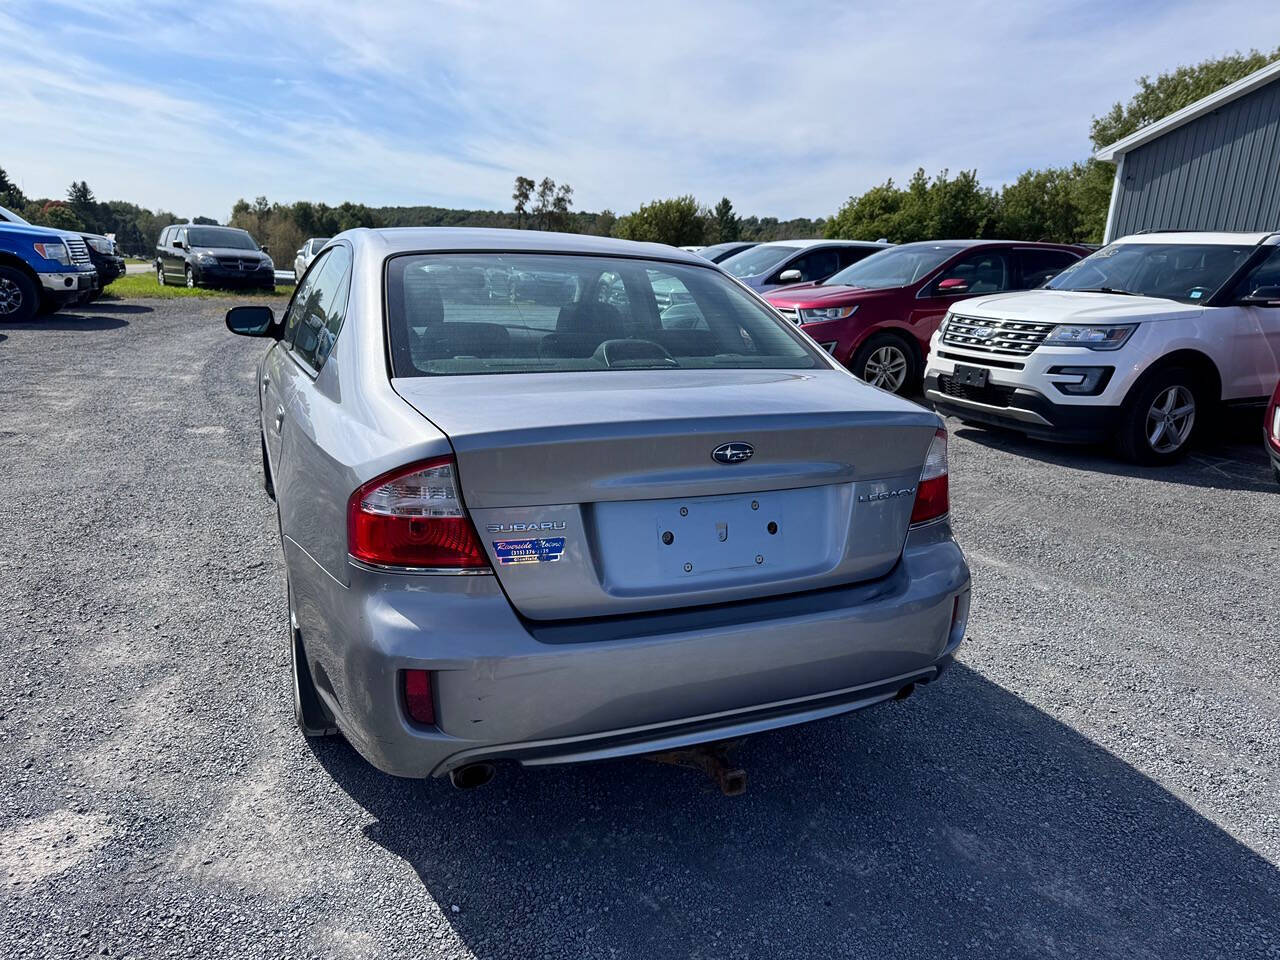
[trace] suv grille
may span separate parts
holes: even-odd
[[[71,259],[72,263],[82,265],[89,265],[91,261],[87,244],[81,237],[64,237]]]
[[[990,384],[984,387],[974,387],[955,383],[952,377],[948,375],[940,375],[939,380],[939,387],[943,393],[957,398],[999,407],[1009,407],[1015,392],[1014,388],[1007,387]]]
[[[953,315],[947,323],[942,340],[944,344],[983,353],[1023,356],[1032,353],[1053,328],[1055,324],[980,318],[970,318]]]

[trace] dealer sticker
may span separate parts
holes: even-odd
[[[505,565],[527,563],[554,562],[560,560],[566,546],[564,537],[493,541],[492,545],[499,564]]]

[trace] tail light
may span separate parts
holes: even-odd
[[[411,464],[368,481],[351,495],[348,505],[348,552],[354,559],[373,564],[397,567],[472,569],[488,567],[489,562],[461,499],[455,463],[450,456]]]
[[[911,516],[911,525],[922,524],[945,516],[949,511],[949,494],[947,436],[945,429],[938,429],[929,448],[917,487],[916,497]]]
[[[405,710],[410,719],[419,724],[426,725],[435,725],[434,706],[431,689],[431,675],[429,671],[416,669],[402,671],[402,682]]]

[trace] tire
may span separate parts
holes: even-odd
[[[162,264],[158,264],[156,270],[157,281],[159,286],[166,286],[166,279],[164,269]]]
[[[191,266],[186,266],[184,271],[185,275],[185,284],[187,288],[192,289],[197,286]]]
[[[1185,456],[1196,434],[1198,426],[1206,419],[1208,401],[1202,379],[1186,367],[1170,367],[1155,371],[1142,378],[1126,398],[1114,442],[1118,454],[1130,462],[1149,465],[1171,464]]]
[[[289,640],[294,714],[296,724],[306,738],[330,737],[338,733],[336,723],[318,694],[307,661],[301,633],[296,624],[290,590],[289,597]]]
[[[868,338],[855,352],[849,366],[854,375],[871,384],[892,393],[899,394],[911,392],[917,389],[920,373],[914,350],[902,337],[892,333],[879,333]]]
[[[0,264],[0,322],[29,322],[36,317],[41,307],[42,299],[37,285],[28,275],[18,268]]]
[[[265,444],[265,438],[260,436],[262,463],[263,483],[263,487],[269,498],[275,501],[275,492]]]

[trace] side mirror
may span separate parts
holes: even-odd
[[[303,248],[299,248],[296,252],[296,256],[300,257],[303,256],[304,250]]]
[[[779,276],[780,283],[796,283],[803,281],[803,276],[800,270],[796,269],[789,269],[782,272]]]
[[[943,295],[958,294],[967,292],[969,288],[969,284],[967,280],[963,278],[956,277],[945,279],[939,282],[937,288],[939,295]]]
[[[264,254],[269,254],[270,250],[268,245],[262,244],[260,247],[261,252],[266,253]]]
[[[1240,299],[1240,303],[1245,305],[1265,307],[1280,307],[1280,286],[1263,286],[1257,288],[1250,294]]]
[[[271,308],[267,306],[252,305],[233,307],[226,312],[225,323],[228,330],[239,335],[254,337],[272,337],[279,340],[280,329],[276,324],[274,314]]]
[[[171,245],[176,249],[185,249],[184,243],[180,240],[174,240]]]

